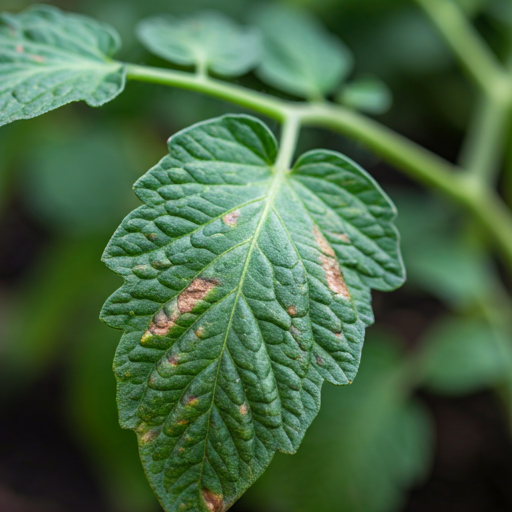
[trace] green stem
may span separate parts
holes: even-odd
[[[438,189],[459,202],[465,195],[463,180],[460,169],[434,154],[377,122],[345,107],[329,104],[317,104],[303,107],[299,110],[303,125],[315,126],[329,129],[356,139],[415,179],[427,185]]]
[[[276,168],[288,170],[291,166],[292,161],[295,151],[299,133],[300,131],[300,118],[296,115],[290,113],[283,123],[278,157],[276,163]]]
[[[497,195],[473,177],[405,138],[398,135],[374,121],[342,107],[318,105],[303,108],[302,123],[330,129],[352,137],[360,141],[413,178],[440,191],[466,208],[471,212],[495,243],[508,266],[512,270],[512,218],[507,207]]]
[[[496,175],[499,165],[509,121],[509,112],[512,99],[512,77],[491,51],[474,28],[460,7],[451,0],[417,0],[431,18],[462,64],[481,88],[482,94],[461,152],[460,165],[484,183],[491,183]]]
[[[232,84],[209,78],[182,72],[134,65],[126,65],[128,79],[167,85],[200,92],[255,111],[284,123],[282,148],[280,159],[288,166],[291,160],[299,126],[306,125],[327,128],[349,136],[360,141],[413,178],[435,189],[439,190],[469,210],[485,229],[499,249],[510,269],[512,270],[512,216],[499,197],[472,176],[434,154],[374,121],[346,108],[328,103],[301,103],[282,100]]]
[[[416,0],[431,18],[461,63],[473,79],[488,96],[493,97],[502,104],[509,104],[512,98],[512,80],[500,63],[480,37],[459,7],[451,0]]]
[[[468,134],[464,143],[459,161],[460,166],[480,179],[484,183],[493,183],[499,170],[510,119],[510,111],[494,98],[484,95],[480,100],[470,126]]]
[[[493,192],[485,187],[484,188],[478,180],[473,180],[474,199],[469,196],[466,199],[466,206],[473,214],[480,224],[484,229],[486,234],[490,235],[497,246],[501,255],[504,259],[510,269],[512,269],[512,223],[510,211],[503,201]]]
[[[130,64],[126,64],[127,79],[170,86],[202,93],[261,113],[279,121],[284,121],[287,115],[287,110],[284,102],[265,94],[232,84],[213,79],[206,76],[184,72]]]

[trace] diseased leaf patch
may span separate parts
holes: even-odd
[[[100,106],[116,97],[124,89],[125,79],[124,67],[111,59],[120,46],[119,37],[113,29],[106,25],[84,16],[64,13],[55,7],[38,5],[16,15],[0,14],[0,126],[19,119],[31,118],[71,102],[83,100],[92,106]]]
[[[103,261],[125,279],[125,283],[106,303],[101,316],[108,325],[125,330],[115,358],[121,425],[137,431],[142,461],[154,490],[167,510],[202,511],[225,511],[268,466],[276,450],[293,454],[318,410],[323,379],[336,384],[351,383],[358,369],[365,327],[373,321],[369,289],[391,290],[403,282],[403,270],[393,221],[395,208],[369,175],[344,156],[328,151],[313,151],[300,157],[292,170],[276,168],[277,143],[267,127],[252,117],[231,115],[198,124],[171,137],[168,155],[136,183],[135,191],[144,204],[125,219],[107,247]]]

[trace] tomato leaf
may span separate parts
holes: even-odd
[[[215,73],[226,76],[237,76],[247,72],[256,65],[260,57],[260,38],[258,33],[250,28],[242,28],[230,19],[219,13],[211,11],[205,11],[196,14],[192,17],[181,19],[163,15],[149,18],[140,23],[137,31],[140,41],[153,53],[171,62],[182,65],[194,65],[201,69],[209,69]]]
[[[268,5],[256,12],[255,23],[262,29],[264,51],[262,61],[257,71],[260,79],[286,92],[310,99],[316,99],[333,91],[352,69],[353,59],[351,52],[336,36],[330,34],[312,17],[308,13],[280,5]]]
[[[125,67],[111,59],[120,46],[119,37],[113,29],[106,25],[84,16],[64,13],[55,7],[38,5],[15,15],[5,13],[0,15],[0,126],[16,120],[32,118],[71,102],[83,100],[92,106],[100,106],[116,97],[125,88]]]
[[[104,262],[126,282],[106,303],[101,316],[107,324],[125,331],[115,358],[121,426],[137,431],[141,457],[152,486],[167,510],[225,511],[268,466],[276,450],[293,454],[318,410],[323,379],[336,384],[349,384],[357,374],[365,329],[373,320],[370,289],[391,290],[403,283],[404,273],[398,246],[398,234],[392,223],[396,211],[388,198],[368,174],[344,156],[330,151],[312,151],[300,157],[291,172],[276,165],[277,143],[268,128],[255,118],[243,115],[230,115],[194,125],[169,139],[169,154],[135,184],[136,194],[145,204],[126,217],[105,250]]]

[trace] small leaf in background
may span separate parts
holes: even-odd
[[[371,329],[362,354],[363,364],[353,384],[342,390],[327,385],[322,392],[322,409],[308,431],[298,452],[293,457],[277,454],[272,464],[243,500],[249,507],[277,512],[386,512],[401,510],[408,489],[426,475],[429,467],[433,436],[430,419],[421,405],[409,397],[413,390],[406,387],[407,361],[398,349],[396,340]]]
[[[367,173],[341,154],[319,150],[301,155],[291,172],[276,164],[277,144],[272,133],[261,121],[246,115],[228,115],[186,128],[169,139],[169,154],[135,184],[135,192],[145,204],[130,214],[115,233],[103,256],[108,267],[125,278],[125,284],[110,297],[102,312],[102,319],[111,326],[125,331],[114,360],[121,425],[136,431],[145,470],[162,504],[169,510],[222,510],[229,507],[266,468],[276,450],[295,453],[305,432],[318,411],[320,392],[324,379],[336,384],[349,384],[357,372],[365,327],[373,322],[370,289],[392,290],[404,281],[397,232],[392,223],[396,212],[391,202]]]
[[[254,18],[256,23],[262,30],[264,52],[262,61],[256,72],[262,80],[277,88],[294,95],[311,99],[318,99],[332,92],[351,71],[353,63],[352,54],[338,38],[324,31],[323,27],[313,18],[308,13],[279,5],[268,5],[256,11]]]
[[[362,111],[371,114],[382,114],[388,111],[392,104],[392,93],[385,83],[381,79],[370,77],[365,77],[356,79],[346,85],[340,92],[337,97],[338,102],[354,109]]]
[[[251,28],[242,28],[234,22],[220,13],[209,11],[205,11],[188,18],[180,19],[165,15],[153,17],[142,21],[138,26],[137,33],[140,40],[151,52],[171,62],[182,65],[194,65],[200,70],[210,70],[217,74],[227,76],[236,76],[244,74],[254,67],[259,60],[261,51],[259,34]]]
[[[450,317],[442,320],[432,327],[423,342],[423,383],[430,389],[437,392],[447,394],[468,394],[500,383],[509,375],[508,364],[503,355],[501,347],[510,344],[505,334],[492,329],[488,323],[474,318],[464,318]],[[505,341],[501,345],[496,336],[505,336]]]
[[[15,15],[5,13],[0,15],[0,126],[19,119],[31,118],[71,102],[83,100],[92,106],[100,106],[116,97],[124,89],[125,75],[123,65],[110,60],[120,46],[119,38],[113,29],[85,16],[65,14],[55,7],[39,5]]]

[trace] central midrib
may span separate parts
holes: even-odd
[[[250,262],[253,251],[262,228],[273,205],[276,196],[282,183],[285,178],[285,169],[275,168],[275,176],[269,189],[267,202],[262,213],[251,242],[241,275],[228,324],[226,329],[226,333],[221,351],[219,355],[217,372],[214,383],[212,400],[210,408],[208,412],[208,423],[205,438],[205,446],[199,479],[199,482],[201,482],[204,469],[211,419],[211,415],[215,400],[216,393],[222,358],[227,345],[227,341],[237,304],[240,297],[245,278]],[[198,489],[200,500],[201,498],[201,485]]]

